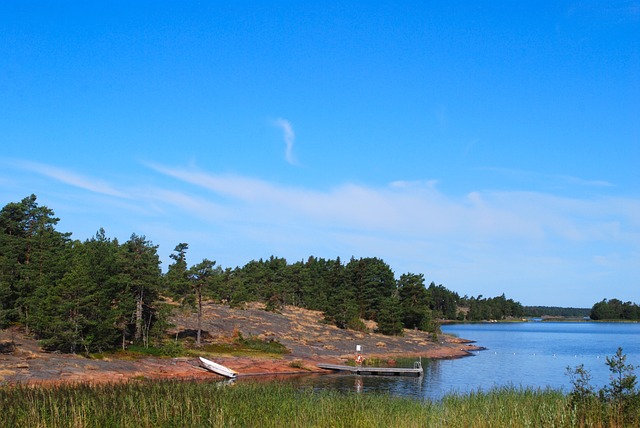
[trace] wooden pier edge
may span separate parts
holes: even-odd
[[[419,376],[423,375],[423,369],[421,366],[417,368],[405,368],[383,367],[352,366],[328,364],[317,364],[318,367],[324,369],[333,371],[348,372],[355,374],[362,375],[396,376]]]

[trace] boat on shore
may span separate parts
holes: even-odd
[[[238,373],[233,370],[222,365],[202,357],[198,357],[203,367],[215,373],[225,377],[233,379],[237,377]]]

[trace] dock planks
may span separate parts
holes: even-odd
[[[378,367],[356,366],[349,366],[330,364],[318,364],[317,366],[323,369],[335,371],[349,372],[354,374],[363,375],[394,376],[421,376],[423,373],[423,369],[420,364],[419,367],[413,368]]]

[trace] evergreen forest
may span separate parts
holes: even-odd
[[[523,306],[503,295],[491,298],[460,296],[442,285],[426,284],[424,274],[404,273],[397,278],[389,265],[379,258],[324,259],[312,256],[292,263],[278,257],[250,261],[242,267],[224,268],[208,258],[191,265],[187,262],[189,245],[181,242],[176,245],[166,272],[162,271],[157,246],[144,236],[133,233],[125,243],[108,237],[103,229],[85,241],[73,240],[70,233],[57,230],[58,219],[50,208],[39,205],[34,194],[17,202],[7,203],[0,212],[0,328],[18,325],[38,339],[45,349],[71,353],[91,353],[123,348],[132,343],[148,346],[162,343],[169,325],[168,316],[176,304],[192,307],[201,316],[203,298],[241,308],[246,302],[263,302],[267,311],[280,311],[286,304],[324,312],[325,321],[345,329],[366,330],[364,320],[376,320],[378,333],[400,336],[405,328],[436,332],[442,319],[465,321],[496,320],[523,317]]]
[[[603,299],[602,301],[595,304],[590,311],[590,318],[594,320],[640,320],[640,306],[632,302],[623,302],[617,299]]]

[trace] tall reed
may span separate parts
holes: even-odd
[[[391,427],[617,427],[615,416],[604,407],[578,414],[571,406],[570,400],[559,391],[505,388],[462,395],[449,395],[437,402],[375,394],[342,393],[333,391],[318,391],[273,383],[240,383],[231,386],[212,383],[165,381],[142,381],[123,384],[99,385],[65,385],[53,387],[25,386],[0,386],[0,426],[13,427],[147,427],[151,428],[174,427]]]

